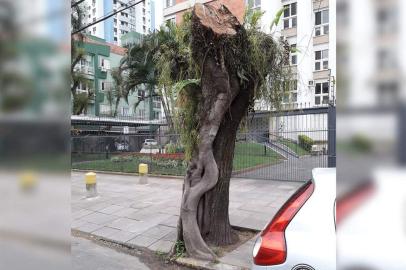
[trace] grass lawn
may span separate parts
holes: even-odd
[[[129,173],[138,173],[138,165],[143,162],[135,158],[131,161],[126,161],[114,162],[109,159],[88,161],[84,162],[73,163],[71,168],[78,169],[88,170],[103,171],[122,172]],[[184,175],[186,168],[180,162],[176,165],[170,166],[166,166],[160,165],[155,162],[149,164],[149,169],[150,173],[154,174],[167,175]]]
[[[233,163],[233,170],[236,171],[249,168],[263,164],[267,164],[271,165],[276,163],[283,158],[283,157],[274,151],[262,145],[257,143],[237,142],[235,147],[235,151]]]
[[[282,156],[270,149],[259,144],[253,143],[237,142],[235,152],[233,163],[233,170],[235,171],[249,168],[263,164],[274,164],[281,160]],[[145,158],[141,161],[139,157],[132,157],[132,160],[128,161],[117,161],[115,162],[110,159],[105,159],[105,156],[101,155],[100,159],[84,161],[84,157],[75,160],[72,164],[73,169],[93,170],[119,172],[134,173],[138,172],[138,164],[146,161]],[[176,161],[168,159],[164,160],[160,160],[148,161],[149,165],[149,170],[152,174],[171,175],[184,175],[186,171],[186,166],[180,161]]]
[[[309,152],[296,143],[295,143],[291,141],[285,140],[280,142],[288,147],[298,155],[301,156],[310,154]]]

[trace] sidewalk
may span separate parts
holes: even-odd
[[[144,247],[154,251],[168,252],[176,239],[176,228],[179,212],[183,179],[155,178],[150,177],[148,185],[138,185],[138,176],[132,176],[109,174],[97,174],[97,186],[100,197],[92,199],[85,199],[84,173],[78,172],[72,172],[72,228],[84,232],[129,245]],[[231,179],[230,198],[230,221],[231,225],[261,231],[280,207],[287,199],[302,183],[244,179]],[[255,239],[251,239],[235,250],[220,258],[221,262],[248,268],[251,263],[251,250]]]

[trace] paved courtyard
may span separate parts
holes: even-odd
[[[145,185],[138,184],[138,176],[132,176],[112,174],[97,174],[97,181],[99,197],[92,199],[85,199],[84,173],[78,172],[72,172],[72,228],[77,230],[106,238],[113,241],[146,248],[156,251],[168,252],[176,239],[176,226],[179,214],[182,185],[182,179],[160,178],[149,178],[149,183]],[[288,197],[297,190],[302,183],[257,180],[237,178],[231,180],[230,197],[230,220],[232,225],[251,229],[260,230],[265,226]],[[237,249],[223,257],[220,261],[239,266],[250,267],[251,251],[254,239],[253,238]]]

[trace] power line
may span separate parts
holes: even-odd
[[[71,33],[73,34],[70,35],[74,35],[92,26],[109,18],[119,13],[135,6],[146,0],[141,0],[133,4],[129,5],[124,8],[121,9],[117,11],[112,13],[112,14],[105,16],[89,24]]]

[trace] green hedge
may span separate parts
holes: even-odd
[[[357,134],[359,135],[354,135],[351,139],[351,144],[354,149],[355,150],[365,153],[370,152],[372,151],[373,145],[372,141],[367,137],[363,135]]]
[[[305,135],[299,135],[298,137],[299,145],[307,151],[309,151],[310,152],[314,143],[314,141],[309,137]]]

